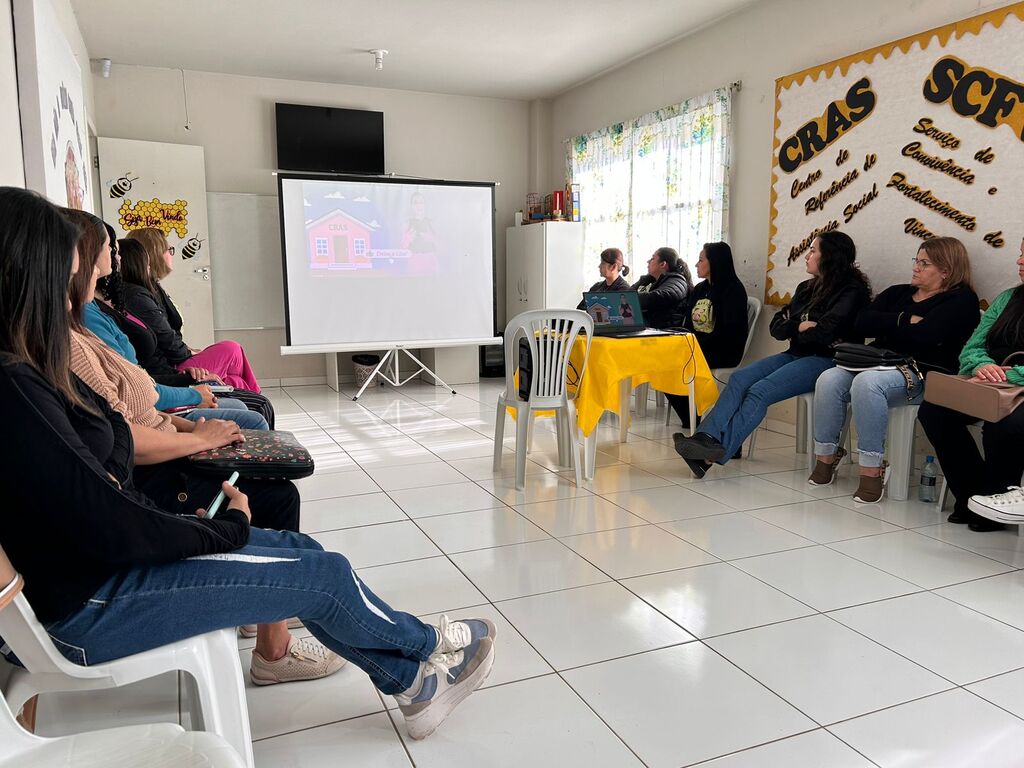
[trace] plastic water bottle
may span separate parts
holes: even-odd
[[[935,503],[937,500],[937,489],[936,484],[938,472],[934,460],[934,456],[930,455],[926,457],[926,462],[922,470],[918,495],[919,501],[929,503]]]

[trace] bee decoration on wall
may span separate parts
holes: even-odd
[[[130,171],[123,176],[114,181],[107,184],[110,199],[116,199],[121,198],[132,189],[132,183],[138,179],[138,177],[131,178]]]
[[[193,236],[192,238],[188,239],[182,249],[182,253],[181,254],[183,259],[192,259],[201,249],[203,240]]]

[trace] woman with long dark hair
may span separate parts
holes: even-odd
[[[732,368],[740,363],[748,335],[746,290],[736,274],[731,247],[723,242],[705,243],[697,260],[697,275],[701,280],[687,296],[682,326],[693,333],[710,368]],[[689,402],[687,396],[666,393],[666,397],[684,426],[689,426]]]
[[[763,420],[770,405],[813,390],[819,376],[834,365],[830,346],[835,342],[855,340],[854,324],[857,314],[870,301],[870,283],[856,265],[856,248],[850,236],[838,231],[830,231],[815,238],[806,257],[806,272],[812,276],[798,285],[791,302],[778,311],[771,321],[770,330],[773,337],[790,343],[788,351],[768,357],[734,372],[710,414],[691,439],[678,432],[674,436],[676,450],[698,478],[703,477],[712,462],[723,464],[736,455],[743,442]]]
[[[442,621],[436,628],[391,608],[362,583],[344,556],[326,551],[304,534],[251,528],[248,496],[224,482],[228,502],[212,520],[194,499],[191,514],[170,514],[133,486],[133,445],[126,421],[70,372],[70,321],[67,285],[77,266],[76,231],[52,204],[30,191],[0,187],[0,414],[14,439],[0,442],[0,491],[8,508],[19,511],[4,518],[3,549],[25,580],[25,595],[56,647],[75,664],[100,664],[204,633],[249,622],[272,623],[297,615],[321,644],[367,672],[377,689],[396,697],[412,739],[428,736],[460,701],[482,684],[492,666],[494,626],[486,620]]]
[[[692,288],[692,278],[687,263],[679,257],[675,249],[668,247],[661,247],[654,252],[647,262],[648,274],[644,276],[631,287],[639,292],[640,305],[643,312],[646,325],[653,328],[682,327],[686,299]]]
[[[914,257],[910,284],[893,285],[882,292],[859,316],[855,328],[860,334],[874,339],[872,346],[913,357],[916,366],[904,369],[852,371],[837,366],[823,373],[816,382],[814,402],[814,449],[818,461],[807,482],[812,485],[831,485],[846,450],[839,444],[849,405],[852,409],[858,443],[859,485],[853,496],[855,502],[876,503],[881,499],[885,480],[884,449],[890,409],[920,404],[924,396],[924,376],[931,369],[953,374],[957,366],[957,356],[978,322],[978,298],[972,287],[969,258],[965,245],[955,238],[943,237],[924,241]]]
[[[999,422],[983,423],[983,457],[968,430],[975,418],[951,409],[925,402],[919,410],[918,418],[934,448],[955,503],[948,522],[968,525],[970,530],[978,532],[1000,530],[1007,520],[1019,515],[1024,522],[1024,492],[1020,488],[1024,464],[1024,406],[1020,406]],[[981,385],[987,382],[1007,382],[1020,386],[1024,385],[1024,241],[1017,262],[1020,285],[1002,292],[989,307],[959,356],[960,374]]]

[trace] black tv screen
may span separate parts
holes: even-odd
[[[383,174],[385,170],[383,112],[280,103],[276,103],[277,167],[282,170],[368,174]]]

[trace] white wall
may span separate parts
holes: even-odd
[[[109,79],[94,77],[97,134],[101,136],[203,145],[205,149],[208,191],[276,194],[274,102],[281,101],[384,111],[386,170],[407,175],[457,180],[480,180],[501,182],[496,191],[499,323],[504,319],[504,230],[525,200],[528,164],[529,104],[524,101],[465,97],[319,83],[185,71],[191,131],[185,131],[181,73],[177,70],[114,65]],[[248,346],[256,370],[267,378],[323,376],[323,356],[280,357],[275,348],[284,342],[283,330],[230,334]]]
[[[763,297],[767,256],[775,84],[775,78],[1006,5],[1000,0],[859,0],[855,3],[814,0],[764,0],[694,34],[561,95],[553,100],[549,189],[562,183],[565,164],[564,140],[675,103],[740,79],[743,89],[733,97],[734,144],[728,238],[737,260],[737,270],[752,295]],[[767,326],[774,309],[766,306],[750,354],[764,357],[783,348],[768,336]],[[787,407],[776,409],[775,416],[792,419]]]

